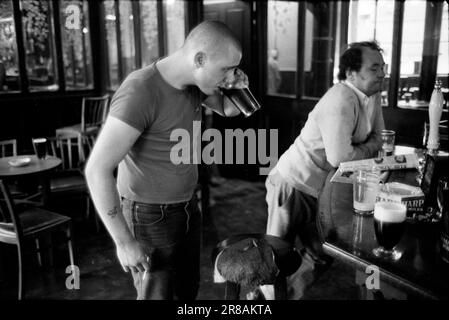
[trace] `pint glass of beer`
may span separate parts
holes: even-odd
[[[47,139],[45,138],[35,138],[37,139],[32,139],[33,145],[36,155],[38,159],[45,159],[47,152]]]
[[[381,157],[386,156],[390,156],[394,154],[395,144],[395,131],[391,130],[382,130],[381,132],[382,144],[382,148],[380,152],[381,153],[380,155]]]
[[[258,102],[252,94],[248,87],[244,88],[238,89],[235,88],[227,89],[222,89],[223,94],[229,98],[233,103],[242,113],[246,117],[248,117],[261,108]]]
[[[376,172],[364,170],[357,170],[353,178],[353,206],[355,212],[361,215],[372,215],[373,213],[376,197],[379,191],[379,187],[380,177]]]
[[[404,232],[405,226],[407,208],[403,203],[384,202],[376,202],[374,210],[374,227],[376,236],[379,246],[373,250],[375,256],[394,260],[395,261],[400,259],[402,253],[394,248],[399,242]]]

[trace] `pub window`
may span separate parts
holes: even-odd
[[[304,77],[302,83],[302,96],[307,97],[319,98],[324,95],[333,82],[333,76],[334,58],[333,54],[335,46],[335,30],[336,26],[335,13],[337,7],[335,2],[315,2],[307,1],[305,4],[304,20],[305,24],[304,31],[304,48],[303,71]]]
[[[0,0],[0,94],[17,91],[19,90],[20,79],[19,70],[16,35],[14,23],[12,0]]]
[[[398,106],[414,107],[427,106],[436,79],[443,80],[443,92],[445,92],[447,100],[448,76],[447,60],[449,48],[447,40],[448,28],[448,23],[447,2],[408,1],[404,5],[404,11],[403,38],[401,59],[405,60],[408,64],[401,63],[401,68]]]
[[[400,76],[398,90],[398,106],[402,107],[414,103],[419,96],[420,78],[422,63],[426,10],[426,1],[419,0],[413,1],[405,1],[404,8],[402,42],[400,65]]]
[[[427,107],[436,78],[443,81],[443,91],[447,99],[448,88],[449,58],[448,27],[448,6],[447,1],[433,1],[415,0],[399,1],[377,0],[367,0],[361,1],[351,0],[348,10],[348,23],[347,42],[372,40],[376,39],[384,50],[384,59],[387,66],[387,73],[382,94],[383,100],[383,105],[396,106],[403,108],[412,108]]]
[[[89,5],[88,0],[63,0],[59,1],[41,0],[23,0],[19,1],[5,0],[0,0],[0,93],[11,93],[50,92],[70,90],[84,90],[93,88],[93,80],[91,42],[89,28]]]
[[[142,62],[142,66],[146,66],[150,64],[156,60],[159,56],[159,41],[158,43],[159,35],[158,26],[157,1],[140,1],[140,12],[141,26],[140,31]]]
[[[119,84],[119,67],[118,63],[117,42],[116,19],[115,0],[106,0],[104,2],[105,22],[105,26],[107,38],[106,40],[108,57],[108,87],[113,90],[117,89]]]
[[[388,0],[367,0],[363,1],[351,1],[349,9],[350,15],[348,30],[348,43],[364,41],[376,40],[383,50],[382,54],[386,65],[385,69],[386,73],[385,79],[383,83],[382,94],[382,105],[388,105],[388,90],[390,81],[390,77],[392,56],[393,35],[394,9],[394,1]]]
[[[121,51],[121,56],[123,72],[122,77],[124,78],[131,72],[136,69],[135,57],[134,34],[134,29],[132,7],[132,1],[119,1],[120,23],[120,29]]]
[[[88,4],[86,0],[63,0],[60,4],[61,30],[62,48],[64,71],[66,90],[81,90],[93,88],[93,82],[92,59],[90,33],[89,29]]]
[[[298,3],[291,1],[277,1],[269,0],[267,4],[267,72],[266,93],[270,95],[283,95],[296,96],[297,92],[297,54],[298,24]]]
[[[182,46],[185,38],[185,1],[175,0],[164,0],[164,10],[166,18],[165,25],[166,23],[167,36],[166,40],[167,46],[167,55],[172,53]]]
[[[28,0],[24,0],[20,2],[22,13],[22,20],[24,41],[26,69],[27,73],[30,91],[54,91],[59,88],[57,76],[54,29],[52,13],[53,9],[50,1]]]
[[[162,56],[170,54],[182,45],[185,37],[186,9],[186,1],[176,0],[166,0],[162,1],[148,0],[135,1],[123,0],[104,0],[105,27],[107,36],[107,46],[109,78],[108,85],[109,90],[116,90],[129,73],[143,66],[147,66]]]

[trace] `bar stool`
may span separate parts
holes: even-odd
[[[218,243],[212,253],[212,260],[215,266],[215,272],[225,279],[225,300],[238,300],[240,295],[241,286],[247,284],[248,281],[253,281],[253,284],[259,285],[270,284],[274,285],[274,295],[276,300],[285,300],[287,296],[286,278],[297,270],[300,266],[302,262],[301,256],[294,246],[279,237],[263,234],[241,234],[233,236]],[[244,255],[237,257],[229,267],[230,271],[236,273],[232,277],[227,273],[221,275],[220,270],[227,261],[222,261],[221,256],[226,250],[238,248],[235,252],[242,253],[247,249],[251,249],[259,246],[262,253],[263,265],[260,267],[269,271],[259,275],[259,270],[251,270],[250,261],[246,260]],[[273,266],[277,272],[273,275],[272,268]],[[235,275],[240,272],[246,275]],[[235,260],[241,260],[235,264]],[[247,275],[248,270],[251,274]],[[240,249],[243,244],[244,248]],[[268,252],[273,254],[266,254]],[[247,270],[244,272],[240,271]]]

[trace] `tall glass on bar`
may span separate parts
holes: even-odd
[[[380,188],[379,184],[380,182],[380,178],[378,173],[370,170],[361,169],[356,171],[353,180],[353,204],[354,210],[357,214],[364,215],[372,215],[373,213],[375,201]]]

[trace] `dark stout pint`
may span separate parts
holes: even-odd
[[[373,253],[377,256],[391,257],[395,260],[399,259],[401,254],[393,249],[399,242],[404,232],[405,227],[406,215],[407,210],[405,205],[401,203],[385,202],[379,202],[375,204],[374,215],[374,225],[376,237],[380,247],[373,250]]]
[[[392,249],[400,240],[404,231],[405,225],[404,220],[400,222],[375,219],[375,229],[376,237],[380,246],[381,246],[388,250]]]
[[[38,159],[43,159],[46,157],[47,149],[47,139],[43,138],[36,138],[38,139],[33,139],[33,142],[32,140],[35,149],[35,153],[36,153]]]

